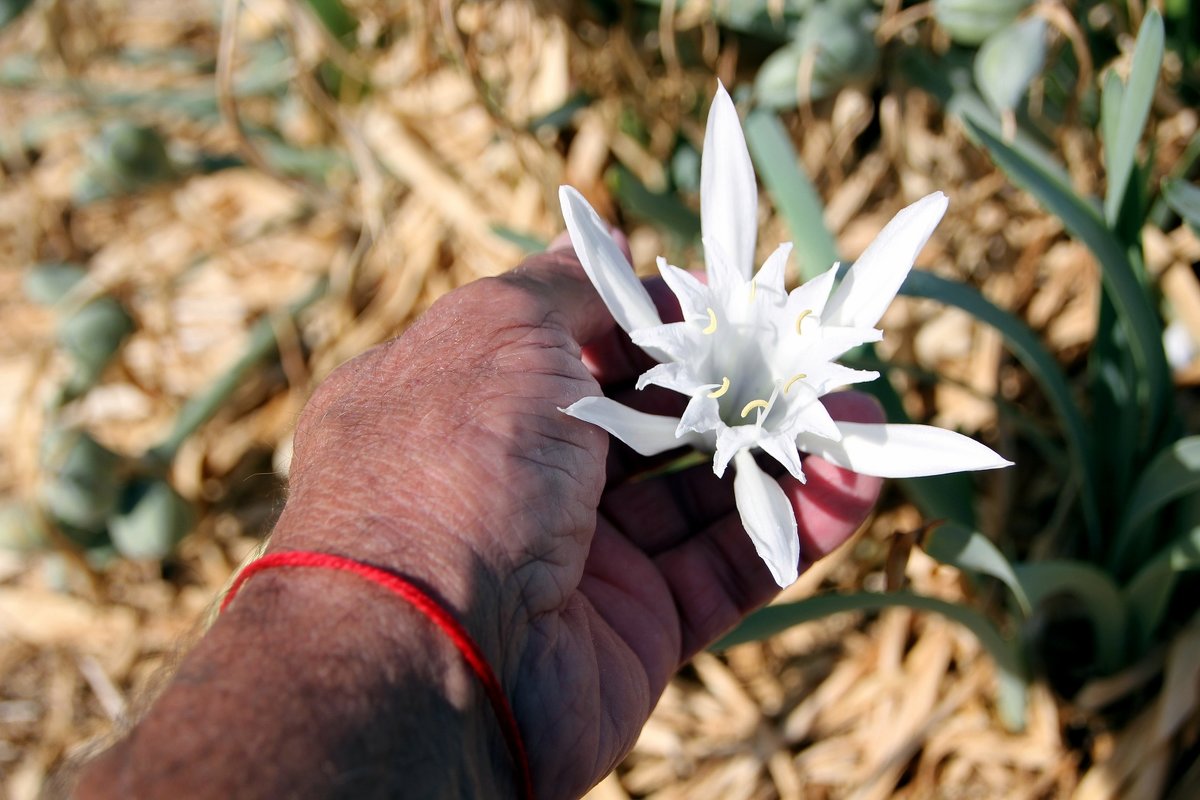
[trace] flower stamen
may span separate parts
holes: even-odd
[[[716,313],[712,307],[706,308],[709,320],[707,327],[702,330],[702,333],[706,335],[712,335],[717,329],[718,325]]]
[[[786,383],[783,390],[784,394],[787,394],[791,387],[798,381],[807,377],[806,373],[798,373],[789,379]]]
[[[754,301],[756,294],[756,279],[752,279],[750,285],[750,291],[749,300],[751,303]]]
[[[723,377],[721,387],[707,394],[707,397],[715,399],[719,398],[726,394],[730,387],[730,380],[727,376]]]
[[[768,409],[769,405],[768,401],[761,399],[757,399],[751,401],[744,406],[740,413],[741,418],[746,418],[753,409],[758,408]]]
[[[811,309],[805,309],[798,315],[795,325],[797,334],[802,334],[802,329],[801,325],[804,319],[808,316],[813,313]]]

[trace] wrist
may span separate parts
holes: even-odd
[[[328,570],[296,568],[265,571],[254,576],[196,650],[185,661],[168,689],[129,738],[99,761],[91,786],[123,787],[140,796],[363,796],[367,795],[448,797],[508,796],[515,783],[502,736],[480,688],[451,642],[414,608],[361,578]],[[107,796],[104,790],[95,793],[80,791],[79,797]]]
[[[419,517],[413,512],[425,510],[397,501],[386,513],[367,513],[365,504],[356,503],[349,492],[330,502],[315,502],[310,498],[291,498],[272,534],[265,554],[302,550],[345,557],[391,572],[414,584],[449,612],[464,626],[506,689],[515,678],[519,649],[519,599],[500,570],[486,561],[472,544],[466,523]],[[390,608],[394,601],[375,596],[378,606]],[[372,596],[368,585],[360,588]]]

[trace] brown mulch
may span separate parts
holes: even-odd
[[[100,385],[62,413],[115,450],[136,456],[162,439],[185,399],[212,383],[239,357],[258,318],[275,318],[282,358],[254,374],[178,454],[171,481],[203,511],[195,529],[165,564],[116,561],[94,570],[69,553],[0,554],[0,798],[31,799],[64,761],[108,734],[157,680],[185,638],[198,630],[230,573],[256,548],[282,503],[293,420],[315,384],[338,363],[397,333],[439,295],[465,282],[511,268],[523,254],[497,227],[548,241],[561,227],[555,192],[561,182],[578,186],[603,212],[616,213],[603,172],[620,163],[652,188],[664,185],[663,165],[680,135],[698,145],[713,72],[733,83],[739,56],[693,3],[672,19],[676,35],[700,43],[707,69],[684,67],[662,46],[530,0],[464,4],[353,2],[365,46],[348,50],[332,40],[299,2],[244,0],[224,35],[209,1],[43,2],[0,34],[0,64],[27,58],[38,66],[31,86],[0,85],[0,309],[0,492],[15,500],[36,497],[47,402],[67,371],[54,339],[55,313],[22,298],[21,279],[31,263],[70,259],[88,265],[88,292],[113,294],[126,303],[138,327]],[[590,798],[1057,798],[1158,797],[1200,725],[1196,696],[1200,630],[1186,629],[1169,648],[1068,702],[1035,684],[1025,732],[1007,732],[997,719],[993,666],[970,633],[936,616],[896,608],[880,614],[845,614],[797,627],[771,640],[699,657],[671,684],[632,753]],[[991,300],[1023,316],[1066,364],[1077,364],[1094,333],[1098,286],[1096,264],[1028,197],[1012,188],[926,95],[896,85],[878,101],[858,89],[788,118],[843,254],[856,256],[897,209],[936,188],[952,196],[951,210],[920,258],[921,266],[979,285]],[[883,355],[946,378],[933,389],[909,377],[905,399],[913,415],[1005,445],[1014,434],[993,398],[1024,405],[1035,422],[1049,418],[1035,386],[1006,353],[997,334],[933,303],[901,301],[886,316]],[[247,166],[182,177],[78,208],[71,192],[87,161],[85,144],[105,121],[125,115],[160,128],[181,163],[199,152],[238,156]],[[229,75],[236,84],[253,69],[252,57],[273,40],[286,44],[285,88],[273,95],[235,99],[217,90],[217,110],[190,117],[163,103],[118,106],[110,94],[214,87],[204,68],[121,59],[119,49],[180,50],[197,62],[213,61],[223,38],[237,45]],[[791,600],[829,589],[883,589],[894,536],[924,525],[916,511],[893,491],[858,536],[785,593]],[[1200,337],[1200,295],[1190,265],[1200,258],[1196,238],[1183,230],[1150,239],[1150,265],[1194,336]],[[998,532],[1019,497],[1032,508],[1061,489],[1048,466],[981,478],[983,527]],[[287,175],[242,128],[272,127],[297,151],[328,147],[342,159],[323,185]],[[952,601],[981,602],[959,574],[914,550],[902,573],[913,590]],[[679,264],[699,260],[650,224],[623,219],[639,269],[669,251]],[[1065,130],[1062,149],[1080,189],[1096,188],[1098,148],[1085,131]],[[1158,120],[1159,158],[1175,154],[1197,129],[1196,111],[1179,107]],[[1099,711],[1131,689],[1156,680],[1164,684],[1157,701],[1111,725]],[[582,89],[595,99],[559,131],[526,127]],[[281,312],[325,275],[329,293],[292,325]],[[760,240],[764,254],[789,236],[783,221],[764,208]],[[329,94],[314,77],[325,59],[342,69],[341,97]],[[644,135],[632,135],[624,123],[631,115],[646,122]]]

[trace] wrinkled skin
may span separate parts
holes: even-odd
[[[341,546],[359,555],[423,577],[459,608],[474,608],[484,617],[473,624],[510,695],[530,751],[540,797],[575,797],[601,778],[629,750],[670,676],[689,658],[778,591],[739,523],[730,480],[718,481],[707,464],[649,480],[628,480],[651,465],[595,427],[570,418],[557,410],[603,389],[646,411],[678,414],[684,399],[668,391],[633,391],[632,381],[652,363],[615,325],[568,249],[556,249],[499,278],[477,282],[444,297],[400,339],[371,351],[339,369],[319,390],[302,418],[296,440],[292,505],[316,504],[355,521],[365,508],[399,532],[355,545],[281,534],[274,548]],[[806,488],[787,475],[780,479],[795,501],[804,557],[811,561],[837,546],[857,528],[877,497],[880,482],[808,457]],[[837,418],[866,422],[882,421],[874,401],[850,392],[825,399]],[[669,290],[655,281],[648,286],[666,319],[680,317]],[[455,579],[423,562],[428,551],[440,552]],[[374,476],[361,483],[366,458]],[[457,580],[483,574],[482,585]],[[345,480],[330,486],[327,476],[341,473]],[[361,531],[378,525],[357,521]]]
[[[618,329],[569,249],[558,248],[501,277],[476,282],[444,296],[403,335],[341,366],[318,388],[297,425],[289,498],[270,543],[270,551],[308,549],[345,555],[395,570],[422,585],[456,614],[482,647],[513,705],[529,754],[539,799],[580,797],[630,749],[671,674],[778,590],[739,523],[730,479],[716,480],[709,464],[647,478],[644,472],[665,461],[641,459],[601,430],[557,410],[603,390],[646,411],[678,414],[685,398],[660,390],[633,391],[633,380],[652,363]],[[128,736],[83,771],[78,797],[229,797],[508,796],[515,782],[494,718],[449,643],[409,608],[357,578],[296,568],[257,574],[180,667],[172,683]],[[847,539],[878,497],[880,480],[854,475],[810,456],[804,488],[785,474],[781,483],[794,500],[805,561],[813,561]],[[825,399],[836,417],[878,422],[880,409],[863,395],[843,394]],[[679,314],[663,285],[649,285],[666,319]]]

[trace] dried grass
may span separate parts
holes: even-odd
[[[602,172],[619,162],[653,188],[678,135],[698,144],[703,133],[694,111],[710,90],[712,70],[732,79],[739,54],[721,41],[699,4],[684,4],[665,20],[660,43],[688,36],[709,59],[710,69],[689,73],[670,53],[575,16],[574,10],[527,2],[352,4],[366,33],[393,32],[369,57],[340,49],[296,3],[244,0],[236,24],[238,73],[251,45],[278,35],[293,48],[288,100],[224,102],[225,118],[188,119],[151,106],[136,115],[163,128],[177,149],[238,153],[254,164],[253,143],[229,122],[275,125],[297,147],[328,146],[348,155],[345,172],[320,189],[253,167],[225,170],[71,210],[69,193],[86,138],[109,112],[64,88],[68,79],[131,91],[211,85],[162,66],[133,66],[113,56],[119,47],[181,47],[214,58],[220,36],[210,3],[81,2],[44,4],[0,35],[0,59],[31,54],[43,68],[43,88],[0,90],[5,159],[0,177],[0,381],[0,490],[16,498],[34,495],[45,399],[65,374],[53,340],[53,313],[20,299],[19,284],[26,264],[53,259],[83,259],[93,291],[113,291],[128,304],[139,328],[102,384],[69,414],[122,453],[140,454],[164,434],[183,400],[218,376],[239,355],[254,320],[278,313],[322,275],[331,278],[331,292],[294,327],[278,322],[283,366],[258,373],[179,453],[172,480],[205,514],[169,565],[122,563],[88,574],[57,558],[0,556],[0,793],[13,800],[31,799],[62,760],[107,733],[209,610],[215,593],[268,529],[282,494],[271,465],[286,473],[291,425],[311,388],[338,363],[398,332],[436,297],[462,283],[512,267],[521,253],[493,230],[498,225],[549,240],[560,226],[553,193],[560,182],[576,184],[603,211],[614,211]],[[1162,673],[1163,691],[1122,730],[1107,731],[1097,709],[1067,705],[1035,686],[1026,732],[1004,733],[993,709],[994,671],[971,635],[938,618],[895,609],[875,616],[845,615],[797,627],[772,640],[700,657],[671,684],[629,758],[589,798],[781,798],[1156,797],[1197,735],[1197,630],[1187,629],[1157,663],[1094,693],[1109,702]],[[999,304],[1024,315],[1066,363],[1076,361],[1095,331],[1096,267],[1088,253],[995,172],[921,93],[895,88],[879,104],[853,89],[803,115],[801,156],[827,202],[826,219],[846,254],[857,254],[900,205],[938,187],[955,200],[921,261],[938,272],[971,281]],[[1040,405],[1029,378],[1014,366],[995,334],[930,303],[900,302],[888,314],[885,354],[950,378],[931,393],[913,383],[905,398],[913,414],[998,439],[1008,435],[991,396]],[[881,585],[890,537],[922,522],[893,497],[859,536],[788,593]],[[1196,238],[1180,233],[1150,239],[1150,263],[1192,335],[1200,337],[1200,294],[1190,265],[1200,258]],[[985,478],[993,527],[1020,489],[1031,508],[1060,489],[1054,476],[1033,470],[1018,488],[1012,474]],[[915,590],[955,601],[965,596],[961,577],[916,552],[904,571]],[[326,97],[313,80],[314,68],[327,57],[374,86],[364,99]],[[526,122],[563,104],[576,89],[597,99],[572,122],[570,137],[527,131]],[[1061,142],[1072,175],[1086,189],[1097,182],[1096,142],[1071,129]],[[1197,129],[1196,112],[1180,108],[1157,125],[1159,158],[1168,160]],[[678,246],[650,227],[625,220],[638,265]],[[82,107],[49,127],[33,162],[15,142],[19,129]],[[764,213],[762,248],[788,237],[783,221]],[[649,125],[644,140],[622,131],[623,113]],[[862,132],[876,124],[879,142],[863,152]]]

